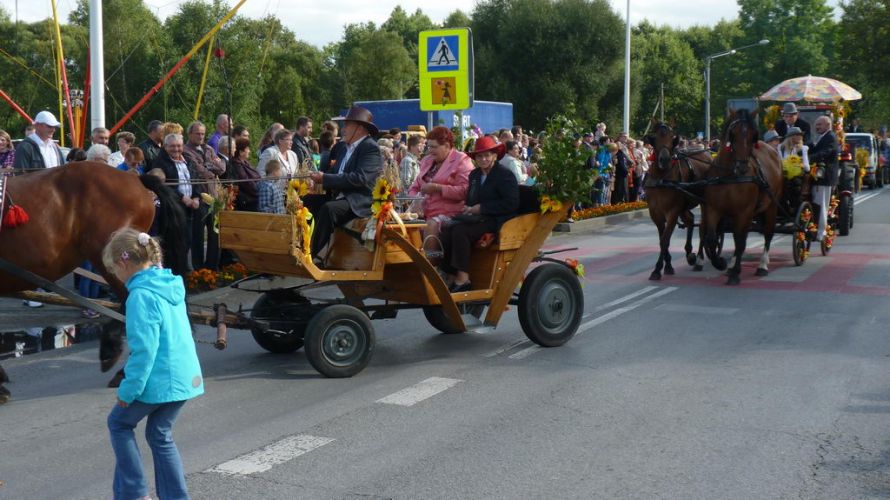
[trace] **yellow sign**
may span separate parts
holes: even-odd
[[[472,108],[474,96],[472,35],[469,28],[424,31],[419,34],[418,54],[420,101],[421,111],[460,110]]]

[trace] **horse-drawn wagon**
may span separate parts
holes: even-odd
[[[258,345],[271,352],[286,353],[304,347],[308,360],[317,370],[328,377],[349,377],[365,368],[373,350],[375,334],[371,319],[393,318],[401,309],[421,308],[431,326],[444,333],[468,332],[467,318],[481,319],[483,329],[496,327],[508,305],[516,305],[522,329],[529,339],[544,347],[560,346],[571,338],[577,330],[583,311],[583,295],[575,271],[564,263],[545,257],[539,250],[563,212],[539,213],[537,202],[531,202],[527,211],[506,222],[491,245],[475,249],[470,274],[474,289],[452,294],[423,249],[423,222],[380,223],[377,241],[362,241],[363,225],[376,223],[374,218],[360,220],[350,228],[336,229],[324,270],[318,267],[305,249],[305,227],[298,216],[229,211],[220,214],[220,246],[235,252],[241,262],[254,272],[306,279],[304,284],[263,292],[245,319]],[[337,286],[343,298],[332,301],[310,300],[302,292],[325,286]],[[527,274],[530,263],[549,260]]]

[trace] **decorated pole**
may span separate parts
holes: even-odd
[[[7,94],[0,88],[0,97],[4,100],[21,116],[30,124],[33,123],[33,119]]]
[[[147,102],[157,93],[160,89],[189,59],[195,55],[200,48],[222,28],[222,26],[232,18],[240,7],[247,1],[245,0],[240,0],[238,4],[234,7],[196,44],[192,48],[158,83],[154,85],[144,97],[122,118],[114,126],[110,131],[112,135],[118,130]]]

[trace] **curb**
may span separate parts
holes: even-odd
[[[648,216],[648,209],[646,208],[616,214],[577,221],[573,223],[561,222],[554,227],[553,233],[576,233],[601,228],[607,226],[616,225],[633,220],[646,217]]]

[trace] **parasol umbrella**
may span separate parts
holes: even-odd
[[[844,83],[830,78],[808,75],[808,76],[789,79],[778,84],[759,97],[759,100],[788,101],[829,102],[858,100],[862,98],[861,93]]]

